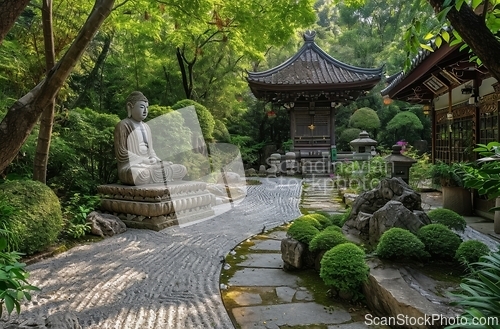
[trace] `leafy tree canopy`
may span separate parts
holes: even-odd
[[[393,119],[388,122],[386,129],[392,131],[392,130],[409,128],[417,130],[422,130],[423,126],[420,120],[415,114],[408,111],[404,111],[397,114]]]
[[[349,124],[350,127],[357,128],[368,131],[368,132],[372,132],[380,127],[380,120],[377,114],[377,112],[370,108],[366,107],[357,110],[353,113],[350,119]]]

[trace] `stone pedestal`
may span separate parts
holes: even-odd
[[[101,209],[119,217],[129,227],[150,229],[158,231],[173,225],[181,225],[208,217],[214,214],[212,206],[215,202],[215,198],[206,188],[206,183],[194,181],[190,182],[180,181],[176,182],[170,182],[166,185],[162,184],[135,186],[112,184],[98,186],[98,191],[103,197],[101,204]]]

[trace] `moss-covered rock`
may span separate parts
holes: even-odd
[[[0,225],[4,225],[16,238],[17,246],[19,251],[27,254],[31,254],[42,250],[56,241],[63,227],[63,221],[60,203],[58,198],[50,188],[40,182],[25,180],[19,181],[9,181],[0,185],[0,200],[4,200],[12,209],[11,213],[0,217],[2,221]]]

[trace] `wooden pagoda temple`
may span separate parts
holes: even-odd
[[[317,158],[335,156],[336,152],[335,133],[335,113],[338,106],[350,103],[373,88],[381,79],[383,72],[383,67],[377,68],[359,68],[340,62],[323,51],[314,41],[316,32],[309,31],[303,34],[304,44],[296,54],[278,66],[262,72],[249,72],[247,79],[250,89],[257,98],[279,106],[283,106],[288,110],[290,117],[290,136],[293,142],[294,152],[301,158]]]

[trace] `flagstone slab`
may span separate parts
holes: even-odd
[[[262,299],[260,295],[256,293],[252,293],[242,292],[240,291],[235,294],[231,295],[231,297],[238,305],[243,306],[253,305],[260,304],[262,303]]]
[[[270,233],[266,236],[270,239],[281,240],[286,238],[287,236],[287,232],[285,231],[275,231]]]
[[[274,305],[234,308],[232,311],[235,319],[242,329],[256,328],[260,326],[267,327],[286,326],[295,326],[317,324],[338,324],[347,322],[351,320],[350,314],[346,311],[341,309],[330,311],[325,310],[324,306],[313,302],[308,303],[291,303]]]
[[[296,292],[296,290],[292,288],[288,287],[276,287],[276,293],[277,295],[280,299],[281,300],[288,303],[291,303]]]
[[[280,252],[281,248],[281,240],[267,239],[265,240],[254,240],[255,244],[249,248],[250,250],[269,251],[276,251]]]
[[[277,253],[267,253],[265,254],[262,253],[258,254],[251,254],[247,255],[247,259],[237,265],[247,267],[268,268],[272,268],[279,269],[283,268],[283,261],[281,257],[281,254]]]
[[[299,276],[294,275],[286,272],[280,269],[270,269],[248,268],[244,268],[244,269],[237,271],[232,278],[230,278],[228,282],[230,286],[263,286],[261,287],[270,286],[277,286],[275,287],[283,286],[298,287]]]

